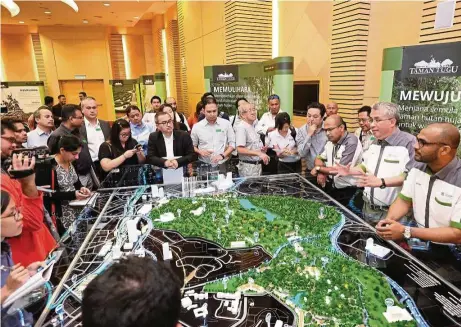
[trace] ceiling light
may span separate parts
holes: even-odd
[[[24,24],[24,21],[19,21],[19,24]]]
[[[60,0],[70,6],[75,12],[79,12],[77,11],[79,10],[77,5],[74,0]]]
[[[110,3],[103,3],[104,6],[109,7],[110,5]]]
[[[140,19],[139,18],[138,16],[136,16],[132,18],[136,19]]]
[[[19,14],[20,10],[20,9],[16,3],[12,0],[1,0],[0,3],[10,12],[11,16],[12,17],[13,17]]]
[[[88,24],[88,20],[84,19],[83,22],[84,24]]]
[[[46,11],[43,13],[47,14],[51,14],[51,11]]]

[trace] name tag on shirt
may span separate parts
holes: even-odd
[[[98,127],[94,130],[99,131],[101,131],[101,129],[102,128]]]
[[[222,132],[222,130],[220,129],[216,129],[216,132]]]

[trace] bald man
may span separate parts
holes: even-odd
[[[415,158],[417,162],[408,175],[399,196],[391,206],[385,219],[380,221],[376,227],[378,234],[385,239],[394,240],[415,238],[420,240],[441,243],[461,244],[461,161],[456,155],[460,140],[460,132],[454,125],[447,123],[436,123],[426,127],[418,134],[415,146]],[[397,221],[408,213],[413,209],[414,217],[418,227],[404,226]]]
[[[362,151],[362,146],[355,134],[347,132],[343,119],[338,115],[332,115],[325,120],[323,128],[328,139],[323,152],[315,160],[315,166],[310,173],[317,177],[317,181],[319,185],[325,188],[327,193],[344,205],[347,206],[350,199],[356,191],[356,187],[350,183],[348,177],[336,176],[336,168],[339,164],[344,165],[350,165],[354,166],[361,163]]]
[[[337,115],[338,113],[338,106],[336,102],[332,101],[328,103],[327,102],[326,109],[326,118],[333,115]]]
[[[176,121],[182,123],[187,127],[187,131],[190,132],[190,128],[187,119],[183,113],[177,112],[177,103],[174,97],[167,97],[165,100],[165,104],[169,104],[172,108],[173,109]]]

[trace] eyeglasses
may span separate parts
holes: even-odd
[[[358,123],[368,123],[366,122],[372,123],[373,121],[373,119],[369,118],[359,119],[361,118],[357,119]]]
[[[322,129],[326,132],[331,132],[335,129],[343,125],[339,125],[334,127],[328,128],[327,129],[325,128]]]
[[[394,118],[388,118],[378,119],[380,118],[376,119],[370,118],[370,123],[374,123],[373,122],[376,124],[380,123],[380,122],[393,119]]]
[[[121,133],[120,136],[123,137],[128,137],[132,134],[130,133]]]
[[[11,143],[15,143],[16,141],[17,140],[13,137],[11,137],[1,136],[1,138]]]
[[[12,214],[1,218],[4,219],[8,218],[13,217],[15,221],[20,221],[21,219],[20,214],[21,216],[21,210],[18,208],[16,208]]]
[[[170,124],[173,124],[173,121],[171,120],[167,120],[169,121],[162,122],[158,122],[157,125],[161,125],[166,126]]]
[[[440,142],[428,142],[420,138],[417,138],[417,140],[419,148],[421,148],[427,145],[432,145],[437,144],[442,145],[449,146],[448,144]]]

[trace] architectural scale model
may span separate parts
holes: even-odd
[[[132,181],[124,181],[124,187],[102,190],[94,206],[84,208],[71,233],[68,249],[70,260],[57,266],[52,286],[53,293],[36,326],[80,326],[80,304],[82,293],[87,284],[116,260],[125,255],[149,256],[154,260],[165,260],[184,282],[180,323],[184,326],[239,326],[252,327],[337,326],[457,326],[461,318],[459,314],[460,296],[458,285],[440,276],[421,261],[395,244],[380,240],[369,226],[300,176],[295,174],[233,180],[234,185],[226,190],[219,190],[216,186],[214,192],[196,192],[213,186],[208,183],[191,179],[187,181],[187,193],[184,185],[149,185],[145,183],[142,174],[137,171],[132,173]],[[440,264],[443,269],[448,269],[448,265]]]

